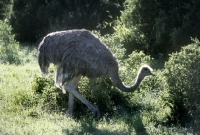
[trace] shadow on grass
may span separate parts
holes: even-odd
[[[81,127],[77,129],[78,128],[71,129],[73,130],[67,129],[63,129],[63,133],[67,135],[127,135],[131,134],[126,131],[120,130],[122,131],[114,131],[107,129],[98,129],[98,122],[94,120],[90,119],[85,120],[81,121]]]
[[[104,119],[101,121],[94,121],[96,120],[92,117],[92,113],[90,110],[86,109],[85,110],[78,113],[79,111],[76,111],[75,114],[74,118],[81,126],[77,128],[69,129],[67,127],[63,129],[63,133],[67,135],[93,135],[130,135],[134,134],[139,135],[149,135],[142,121],[141,114],[137,111],[132,111],[135,110],[140,110],[142,106],[136,105],[129,105],[128,103],[122,106],[118,106],[116,110],[108,116],[107,117],[104,113]],[[113,123],[109,121],[112,120],[116,122],[119,122],[119,126],[117,123]],[[116,129],[111,129],[111,128],[115,128]],[[79,109],[81,108],[79,105]],[[119,127],[119,129],[116,128]]]
[[[92,117],[88,118],[85,117],[78,120],[77,122],[81,124],[81,126],[77,128],[69,129],[68,128],[64,129],[63,128],[63,133],[67,135],[75,135],[73,134],[80,135],[101,135],[130,135],[134,134],[139,135],[149,135],[146,130],[142,122],[142,120],[139,114],[132,115],[132,117],[129,113],[128,115],[120,117],[119,118],[119,119],[113,117],[112,119],[118,119],[115,121],[122,121],[118,123],[125,123],[125,126],[124,124],[120,125],[116,125],[119,126],[119,129],[114,130],[108,128],[117,128],[113,125],[109,126],[109,124],[113,124],[109,122],[110,121],[105,119],[102,121],[95,121]],[[105,128],[107,129],[102,129],[101,127]],[[106,125],[101,125],[104,123]]]
[[[124,119],[124,122],[128,125],[128,129],[129,129],[128,133],[132,134],[132,131],[135,131],[135,134],[138,135],[149,135],[146,130],[144,124],[143,126],[142,118],[138,115],[140,114],[135,114],[137,115],[131,116],[133,117],[129,116]]]
[[[139,125],[135,125],[132,127],[134,127],[137,135],[149,135],[146,130],[142,122],[142,119],[140,118],[138,118],[138,122],[136,123]]]

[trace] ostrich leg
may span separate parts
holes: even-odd
[[[68,106],[68,111],[67,112],[69,116],[72,116],[73,112],[74,98],[74,96],[70,93],[69,93]]]
[[[73,112],[73,104],[74,96],[87,106],[89,110],[90,109],[93,112],[94,116],[95,117],[99,119],[100,117],[101,119],[101,115],[98,108],[90,102],[79,93],[76,89],[79,81],[81,77],[82,76],[79,76],[75,77],[70,81],[64,84],[63,89],[64,89],[69,92],[69,99],[68,108],[69,106],[68,112],[71,113]]]

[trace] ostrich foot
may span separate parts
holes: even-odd
[[[103,117],[102,116],[98,108],[94,110],[93,113],[93,117],[98,120],[99,120]]]
[[[68,118],[72,118],[73,116],[71,113],[70,115],[68,111],[67,110],[66,115]]]

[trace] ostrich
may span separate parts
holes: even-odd
[[[81,78],[81,76],[85,76],[92,79],[107,75],[109,76],[113,84],[123,92],[133,92],[139,85],[145,77],[145,76],[152,75],[152,69],[149,65],[144,65],[140,68],[138,73],[136,79],[135,83],[130,87],[126,87],[122,82],[119,76],[118,69],[118,63],[115,57],[106,45],[99,40],[97,36],[91,33],[90,31],[82,29],[83,30],[71,30],[54,32],[47,35],[43,39],[39,45],[38,50],[39,54],[38,55],[38,61],[41,71],[44,75],[48,75],[48,68],[51,62],[57,67],[55,79],[55,83],[56,87],[60,88],[64,94],[69,91],[68,108],[68,115],[72,116],[73,112],[74,96],[78,99],[88,107],[93,113],[95,118],[100,118],[101,116],[99,109],[80,94],[76,89]]]

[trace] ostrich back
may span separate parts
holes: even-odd
[[[67,81],[71,79],[75,76],[80,75],[86,76],[90,78],[95,78],[108,74],[109,70],[114,70],[114,69],[118,70],[118,65],[116,59],[106,45],[101,42],[95,35],[90,32],[86,30],[70,30],[66,31],[61,31],[48,34],[42,41],[39,46],[39,55],[43,55],[44,60],[48,63],[52,63],[56,65],[59,65],[59,68],[62,69],[62,74],[64,74],[65,78],[63,78],[63,81]]]

